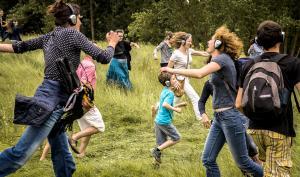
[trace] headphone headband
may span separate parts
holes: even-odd
[[[71,12],[71,16],[70,14],[69,18],[71,25],[76,25],[77,21],[77,16],[75,15],[75,11],[71,4],[67,3],[66,4],[69,8]]]

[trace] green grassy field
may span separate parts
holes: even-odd
[[[158,101],[162,87],[157,80],[157,75],[159,71],[159,60],[153,60],[152,53],[154,46],[143,44],[140,49],[133,49],[132,54],[132,69],[130,76],[134,88],[132,92],[125,92],[118,89],[106,86],[105,81],[105,77],[108,65],[97,64],[98,81],[96,92],[96,104],[102,113],[106,126],[106,131],[102,134],[98,134],[93,136],[87,150],[88,150],[87,157],[83,159],[79,159],[75,158],[77,169],[73,176],[78,177],[160,177],[174,177],[205,176],[204,168],[201,163],[200,158],[203,147],[208,130],[204,129],[200,123],[196,120],[193,112],[191,103],[184,109],[182,114],[175,114],[174,123],[182,135],[182,139],[180,143],[164,151],[162,159],[163,163],[159,169],[154,169],[152,165],[153,160],[150,156],[150,150],[155,144],[155,139],[153,129],[153,122],[150,115],[150,108],[152,104]],[[32,96],[35,90],[42,80],[43,76],[43,68],[44,64],[42,51],[36,51],[21,55],[11,54],[0,54],[0,151],[14,144],[25,129],[23,126],[15,126],[12,122],[14,99],[16,93],[20,93],[28,96]],[[39,158],[42,149],[39,149],[25,165],[25,166],[10,176],[19,177],[54,176],[51,160],[49,155],[47,160],[40,162]],[[218,158],[222,176],[227,177],[237,177],[243,176],[234,163],[226,144]],[[293,158],[294,166],[292,174],[296,177],[300,175],[300,158],[296,154],[300,154],[299,138],[294,138],[293,149],[294,153]],[[201,80],[191,79],[192,84],[198,93],[201,91],[203,84],[207,78]],[[198,68],[203,65],[205,59],[200,57],[193,57],[193,67]],[[212,113],[211,104],[208,104],[207,109],[211,116]],[[77,121],[73,130],[78,131]],[[299,113],[295,119],[299,123]],[[299,134],[299,129],[297,126],[297,131]]]

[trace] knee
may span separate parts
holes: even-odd
[[[207,156],[203,155],[202,158],[202,162],[203,166],[207,167],[206,168],[214,165],[215,163],[216,165],[216,161],[212,159]]]

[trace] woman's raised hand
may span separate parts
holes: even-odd
[[[110,46],[114,47],[115,49],[115,47],[119,41],[120,39],[120,38],[117,34],[116,32],[111,31],[106,34],[106,38]]]

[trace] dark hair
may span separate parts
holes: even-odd
[[[172,76],[172,74],[167,72],[162,72],[158,75],[158,79],[160,83],[164,86],[166,86],[166,81],[170,81]]]
[[[51,5],[48,6],[48,14],[52,14],[55,18],[55,25],[60,26],[66,26],[67,24],[71,24],[70,21],[69,16],[73,13],[71,8],[62,0],[56,0],[56,2]],[[74,16],[75,14],[76,16],[80,14],[80,7],[76,4],[68,4],[73,7],[74,12]]]
[[[165,40],[170,40],[172,38],[173,34],[171,31],[166,31],[165,34]]]
[[[268,20],[263,22],[259,25],[259,26],[257,30],[257,41],[258,45],[262,46],[263,48],[267,50],[271,48],[276,44],[279,42],[283,42],[282,39],[282,33],[281,35],[282,30],[281,26],[277,23],[273,21]]]
[[[213,55],[209,55],[209,56],[205,62],[207,64],[209,64],[211,62],[212,56]]]

